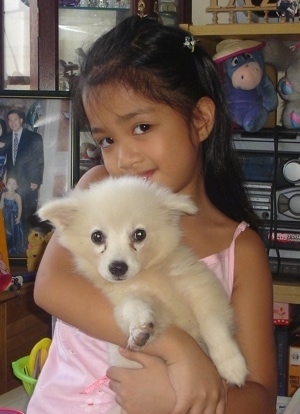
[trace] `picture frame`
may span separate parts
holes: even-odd
[[[79,175],[79,143],[72,110],[72,103],[68,92],[47,91],[18,91],[6,90],[0,92],[0,207],[3,213],[7,242],[8,255],[11,266],[27,266],[28,271],[28,250],[32,245],[30,237],[33,236],[44,241],[52,229],[44,223],[40,222],[36,214],[37,209],[50,199],[64,196],[77,182]],[[13,123],[21,120],[22,130],[14,161],[13,133],[19,127]],[[43,248],[37,242],[36,250]],[[18,212],[19,204],[22,214]]]
[[[79,169],[78,173],[80,179],[82,175],[83,175],[90,169],[97,165],[103,164],[103,161],[100,147],[96,144],[90,131],[83,129],[79,129],[79,134],[78,138],[79,142]]]

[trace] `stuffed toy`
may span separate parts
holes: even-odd
[[[90,142],[83,142],[80,146],[80,159],[87,159],[92,161],[96,163],[94,164],[99,164],[99,163],[101,159],[101,152],[99,147],[94,144]]]
[[[277,39],[272,39],[266,43],[264,54],[265,63],[266,62],[274,66],[279,71],[285,72],[285,76],[278,81],[277,89],[279,94],[283,100],[282,120],[282,124],[285,128],[294,129],[300,129],[300,44],[297,44],[292,47],[288,47],[285,43]]]
[[[276,90],[265,70],[265,64],[262,52],[265,43],[249,40],[227,39],[222,41],[217,46],[216,53],[213,58],[220,68],[225,90],[225,94],[231,118],[234,124],[241,127],[248,132],[256,132],[264,127],[268,119],[269,112],[276,109],[278,102]]]
[[[27,271],[32,272],[37,270],[43,254],[48,243],[54,232],[53,228],[47,233],[37,228],[32,230],[29,234],[28,239],[28,247],[26,251],[27,261]]]
[[[0,293],[5,290],[11,285],[12,281],[12,275],[11,275],[4,259],[1,252],[0,253]]]
[[[279,17],[284,17],[286,22],[289,22],[291,18],[293,22],[295,16],[298,12],[298,2],[293,0],[278,0],[277,3],[277,8],[276,10]]]
[[[37,229],[33,229],[29,234],[28,239],[28,247],[26,251],[27,261],[27,268],[28,272],[36,271],[41,260],[45,247],[45,237],[43,233]]]

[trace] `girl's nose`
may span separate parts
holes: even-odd
[[[118,157],[118,165],[120,169],[125,170],[129,170],[131,169],[142,160],[141,154],[137,151],[135,147],[128,144],[129,145],[123,145],[123,146],[119,148]]]

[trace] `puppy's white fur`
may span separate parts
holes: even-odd
[[[247,373],[246,363],[233,337],[233,312],[229,304],[229,300],[221,284],[214,274],[203,264],[199,262],[193,252],[181,242],[180,217],[184,214],[193,214],[198,210],[188,196],[173,193],[165,188],[136,177],[124,177],[120,178],[108,178],[83,190],[78,188],[72,191],[68,197],[49,202],[38,211],[42,220],[49,220],[55,226],[59,242],[73,254],[75,264],[81,273],[90,280],[108,296],[114,307],[115,317],[119,326],[128,337],[128,347],[135,351],[161,334],[168,325],[175,324],[192,335],[208,354],[213,361],[222,377],[230,383],[240,386],[244,384]],[[119,352],[115,352],[112,363],[124,366],[124,361],[115,361]]]

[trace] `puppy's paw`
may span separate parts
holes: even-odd
[[[222,361],[218,364],[217,368],[222,378],[223,378],[229,383],[240,387],[244,385],[248,371],[244,357],[238,352],[232,357]]]
[[[137,351],[141,348],[146,345],[146,344],[154,334],[154,324],[151,320],[147,322],[140,325],[131,326],[128,340],[127,345],[129,349]]]
[[[130,296],[116,306],[115,311],[115,316],[119,326],[121,327],[122,331],[128,335],[127,347],[132,350],[138,350],[146,344],[153,336],[155,331],[156,335],[159,325],[158,320],[153,309],[156,309],[151,299],[141,298]]]

